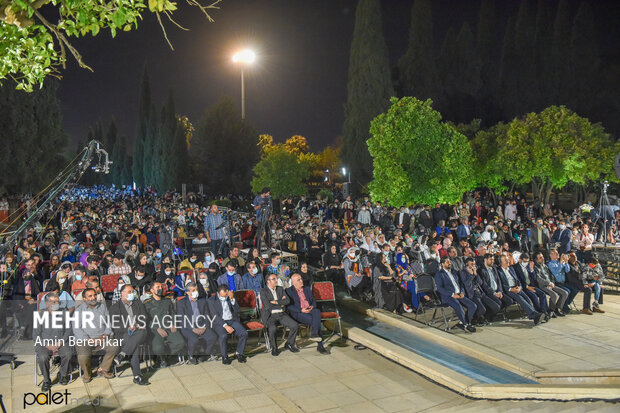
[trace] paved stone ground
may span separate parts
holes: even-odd
[[[264,352],[253,353],[245,365],[233,361],[232,366],[225,366],[218,362],[202,363],[196,366],[182,365],[156,371],[150,377],[151,385],[143,387],[133,385],[129,372],[112,380],[97,377],[88,385],[78,379],[66,387],[72,398],[102,399],[101,406],[93,407],[89,405],[29,406],[25,411],[38,412],[59,411],[82,412],[229,412],[246,411],[255,413],[300,412],[469,412],[491,411],[506,412],[566,411],[575,412],[618,412],[620,405],[601,402],[596,403],[519,401],[478,401],[470,400],[433,383],[369,350],[356,351],[351,343],[334,342],[329,355],[324,356],[317,353],[313,345],[303,348],[297,355],[286,351],[276,358]],[[33,384],[33,355],[20,355],[18,361],[22,363],[13,371],[7,364],[0,366],[0,388],[7,412],[23,411],[23,397],[26,392],[40,392]],[[13,348],[17,353],[25,354],[32,342],[20,342]],[[64,391],[65,387],[54,385],[52,391]],[[503,326],[502,331],[512,330]]]
[[[473,341],[534,365],[543,370],[559,371],[574,370],[620,369],[620,295],[607,294],[605,298],[605,304],[600,307],[607,312],[603,314],[586,315],[575,311],[565,317],[559,317],[534,327],[532,321],[525,319],[512,320],[506,323],[498,322],[479,328],[475,334],[466,333],[456,329],[451,331],[460,337]],[[579,293],[575,301],[581,310],[582,295]]]

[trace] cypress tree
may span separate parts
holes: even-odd
[[[342,157],[346,166],[350,170],[352,182],[362,186],[369,182],[372,176],[372,162],[366,142],[369,137],[370,122],[375,116],[389,108],[389,99],[393,94],[387,48],[382,31],[381,8],[378,0],[362,0],[358,3],[350,57],[348,83],[347,87],[348,91],[347,101],[345,105],[345,119],[343,127],[343,142]]]
[[[500,102],[504,119],[511,119],[517,115],[515,103],[518,94],[517,91],[518,61],[516,55],[514,39],[515,21],[514,17],[510,17],[507,23],[503,40],[500,64],[499,81],[499,86],[498,91],[501,98]]]
[[[133,158],[132,170],[133,180],[139,188],[145,185],[144,159],[145,143],[148,134],[151,110],[151,97],[149,77],[146,65],[145,65],[141,82],[139,105],[138,123],[133,148]]]
[[[110,185],[115,183],[115,171],[119,168],[116,164],[117,160],[114,153],[115,149],[118,145],[117,138],[118,131],[116,123],[114,119],[112,119],[109,125],[108,130],[105,136],[105,143],[103,149],[105,149],[108,153],[109,160],[113,162],[110,168],[110,174],[104,175],[103,179],[106,185]]]
[[[432,10],[430,0],[415,0],[412,9],[408,48],[405,54],[401,58],[398,63],[399,72],[404,96],[414,96],[422,100],[430,98],[435,100],[438,94],[436,88],[438,84],[436,74],[433,34]]]
[[[552,93],[553,101],[549,103],[556,105],[567,104],[570,93],[569,89],[570,69],[569,71],[570,57],[570,10],[568,0],[560,0],[556,13],[555,21],[553,27],[552,52],[552,76],[550,80],[553,88]]]
[[[190,172],[189,169],[189,156],[185,131],[182,122],[178,121],[175,132],[172,158],[174,167],[172,184],[171,188],[180,188],[181,184],[187,181]]]

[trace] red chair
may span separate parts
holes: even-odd
[[[342,337],[341,317],[337,308],[334,287],[332,283],[333,282],[326,281],[322,282],[316,282],[312,284],[312,290],[316,303],[333,303],[334,311],[324,311],[321,308],[321,321],[335,321],[338,325],[339,335]]]
[[[185,295],[181,296],[176,297],[176,300],[177,302],[186,297],[185,296]]]
[[[118,284],[118,280],[121,276],[121,274],[105,274],[107,275],[102,275],[101,280],[101,288],[103,293],[111,293],[114,291]]]
[[[186,281],[189,276],[194,283],[195,281],[195,271],[197,270],[191,269],[189,270],[178,270],[176,274],[177,276],[183,274],[186,276]]]
[[[49,292],[42,292],[37,295],[37,312],[40,308],[40,305],[41,301]]]
[[[79,260],[78,262],[76,262],[72,263],[72,268],[75,270],[80,264]]]
[[[249,315],[250,318],[257,318],[257,302],[256,295],[254,290],[236,290],[234,294],[235,299],[239,306],[239,310],[241,314],[245,315]]]

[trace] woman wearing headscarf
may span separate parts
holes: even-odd
[[[396,257],[396,278],[399,283],[400,288],[409,292],[409,293],[404,295],[407,299],[411,295],[411,303],[413,307],[417,308],[421,299],[427,300],[431,299],[424,293],[417,294],[414,281],[415,275],[410,267],[407,254],[402,253],[398,253]]]
[[[384,254],[380,254],[377,258],[377,262],[373,267],[372,274],[375,303],[378,308],[382,308],[392,312],[400,314],[404,312],[412,312],[411,308],[405,304],[403,294],[398,285],[395,272],[388,263]]]
[[[121,299],[121,292],[120,292],[123,286],[127,284],[131,284],[130,277],[127,275],[124,275],[120,276],[117,282],[117,286],[115,288],[113,292],[112,300],[112,304],[114,304],[119,300]]]

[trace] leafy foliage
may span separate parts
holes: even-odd
[[[441,121],[441,115],[431,107],[432,100],[421,101],[410,96],[399,100],[394,97],[391,101],[392,105],[387,112],[379,115],[372,121],[370,131],[372,136],[368,141],[369,152],[373,158],[374,178],[369,187],[373,200],[387,200],[391,205],[396,206],[421,203],[457,203],[466,191],[472,189],[474,182],[472,169],[473,157],[471,147],[466,137],[459,133],[450,125]]]
[[[296,196],[301,195],[306,193],[306,187],[304,181],[309,177],[310,173],[308,163],[300,159],[299,156],[289,150],[284,143],[279,145],[272,145],[254,168],[254,177],[251,182],[252,189],[257,193],[264,187],[270,187],[272,194],[275,199],[279,199],[283,197]]]
[[[76,38],[88,35],[97,36],[101,30],[108,30],[113,38],[119,31],[128,31],[136,29],[145,12],[154,12],[163,30],[161,18],[162,14],[172,21],[172,14],[177,8],[177,2],[168,0],[4,0],[0,2],[0,79],[11,78],[17,80],[17,88],[32,91],[35,84],[41,86],[46,76],[59,76],[59,67],[65,67],[68,50],[82,68],[92,70],[82,59],[81,55],[69,41],[69,38]],[[200,8],[211,21],[207,9],[217,8],[221,0],[216,0],[207,5],[202,5],[196,0],[187,0],[188,4]],[[59,20],[51,22],[44,17],[41,8],[53,9]]]

